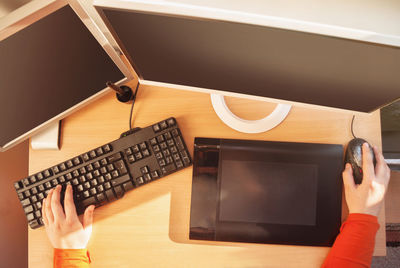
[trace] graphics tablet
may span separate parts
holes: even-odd
[[[341,174],[343,167],[343,149],[342,145],[260,141],[195,138],[190,227],[190,239],[220,241],[264,243],[322,246],[331,246],[338,234],[341,222],[341,213],[342,183]]]

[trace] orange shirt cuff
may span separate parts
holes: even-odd
[[[84,268],[88,267],[91,262],[91,260],[89,252],[87,249],[56,249],[55,247],[54,252],[54,268],[60,268],[71,267]]]

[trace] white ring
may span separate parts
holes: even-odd
[[[246,120],[239,117],[233,114],[227,106],[225,102],[224,96],[219,94],[210,94],[213,107],[216,113],[223,122],[230,127],[240,132],[247,133],[259,133],[267,131],[275,127],[281,123],[286,117],[291,109],[291,105],[285,104],[278,104],[274,111],[263,119],[255,120]]]

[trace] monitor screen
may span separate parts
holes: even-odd
[[[400,66],[400,48],[396,47],[304,32],[219,20],[101,7],[111,31],[130,60],[135,70],[142,80],[161,82],[265,97],[363,112],[371,112],[399,98],[400,94],[400,77],[398,73]]]
[[[2,147],[11,141],[103,90],[107,81],[117,82],[125,77],[73,10],[68,5],[41,19],[3,40],[0,41],[0,124],[1,128],[0,137],[0,146]]]

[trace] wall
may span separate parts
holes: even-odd
[[[27,225],[26,218],[19,201],[12,182],[28,176],[28,142],[25,142],[5,152],[0,153],[0,267],[13,267],[20,268],[27,267],[28,254]]]

